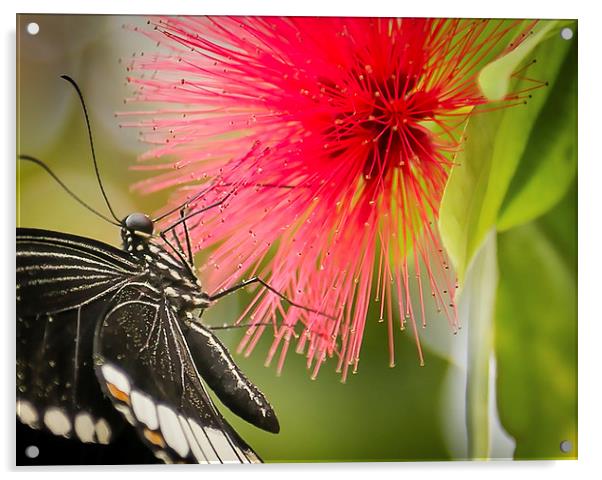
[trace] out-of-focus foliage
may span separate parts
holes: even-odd
[[[141,153],[145,147],[136,140],[136,134],[129,130],[119,128],[119,121],[113,114],[124,109],[123,101],[128,91],[125,80],[125,69],[119,60],[135,53],[137,37],[121,27],[134,17],[38,15],[23,15],[18,17],[17,32],[17,152],[35,156],[43,160],[89,204],[101,211],[106,212],[94,174],[83,115],[74,89],[59,75],[68,74],[78,82],[86,98],[103,181],[118,215],[125,215],[134,210],[152,211],[166,201],[165,195],[144,198],[130,193],[130,185],[147,174],[130,169],[136,162],[136,152]],[[92,237],[115,244],[120,238],[114,228],[85,210],[73,200],[40,168],[23,161],[17,163],[17,221],[20,225],[60,230]],[[26,25],[33,20],[41,26],[36,36],[27,35]],[[101,95],[98,90],[113,93]]]
[[[558,447],[562,441],[569,440],[576,445],[576,388],[577,368],[576,345],[577,320],[576,303],[576,210],[577,132],[576,121],[577,45],[576,36],[569,42],[560,36],[560,27],[576,29],[576,23],[559,22],[544,35],[545,39],[523,61],[537,61],[519,76],[546,81],[547,86],[533,90],[525,105],[473,116],[466,130],[466,148],[458,157],[458,166],[454,168],[443,199],[440,222],[442,236],[462,284],[469,266],[481,248],[488,232],[497,236],[497,267],[499,275],[494,323],[476,310],[469,313],[469,328],[480,328],[480,324],[493,325],[491,335],[484,333],[483,343],[472,343],[469,349],[487,349],[487,339],[495,334],[491,350],[480,355],[482,365],[493,353],[497,361],[497,405],[502,425],[516,441],[515,458],[575,458],[576,448],[564,455]],[[463,295],[474,296],[487,287],[465,279],[471,291],[464,291]],[[515,90],[530,86],[530,80],[515,79]],[[469,409],[467,423],[489,422],[487,418],[471,418]],[[485,384],[485,379],[468,377],[469,383]],[[474,353],[469,351],[469,358],[479,358]]]
[[[498,364],[498,403],[500,416],[506,429],[517,440],[515,459],[560,458],[559,443],[568,439],[576,447],[577,441],[577,378],[576,373],[577,351],[577,207],[576,182],[561,203],[542,218],[499,235],[498,252],[500,276],[496,314],[495,345]],[[576,448],[565,454],[567,458],[576,458]]]

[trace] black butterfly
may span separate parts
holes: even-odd
[[[274,411],[265,397],[241,372],[222,343],[200,320],[203,311],[219,298],[250,283],[257,282],[288,300],[259,278],[253,278],[212,296],[204,292],[194,270],[186,220],[215,204],[186,215],[182,209],[180,219],[158,234],[154,234],[154,221],[140,213],[131,214],[122,221],[114,222],[85,204],[58,179],[44,163],[32,157],[20,156],[41,166],[78,201],[96,214],[120,226],[123,250],[91,239],[64,233],[17,227],[17,411],[20,421],[32,427],[46,429],[57,435],[76,438],[84,442],[109,443],[127,420],[159,459],[169,462],[217,463],[262,461],[226,421],[209,398],[203,382],[207,383],[226,406],[239,416],[260,428],[277,434],[279,425]],[[108,208],[116,219],[100,181],[86,108],[80,90],[72,79],[65,77],[76,88],[84,110],[97,177]],[[183,249],[176,235],[176,246],[167,240],[166,233],[178,225],[183,225],[187,249]],[[289,301],[294,306],[312,310]]]

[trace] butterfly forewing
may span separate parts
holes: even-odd
[[[51,314],[76,308],[106,297],[145,271],[135,258],[123,251],[106,244],[78,236],[43,230],[17,228],[16,262],[17,272],[17,310],[21,315]]]

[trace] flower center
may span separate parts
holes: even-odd
[[[430,132],[420,123],[433,118],[437,99],[433,93],[416,90],[416,81],[407,75],[391,75],[387,78],[379,80],[371,75],[366,77],[360,77],[362,89],[358,97],[359,101],[353,105],[353,109],[337,115],[333,127],[328,129],[326,133],[327,138],[333,138],[331,156],[339,158],[343,155],[346,160],[350,157],[363,164],[363,174],[366,181],[383,180],[395,167],[404,170],[411,168],[411,163],[419,161],[430,155],[433,150]],[[358,139],[361,143],[361,148],[356,148]]]

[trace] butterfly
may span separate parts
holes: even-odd
[[[132,213],[119,222],[108,200],[99,176],[86,107],[80,89],[70,77],[62,76],[75,87],[80,99],[86,121],[95,169],[100,188],[114,221],[86,205],[41,160],[25,155],[19,157],[43,167],[72,197],[94,213],[120,227],[122,249],[92,239],[65,233],[31,228],[16,228],[17,361],[17,413],[20,421],[28,426],[85,442],[109,444],[128,421],[157,458],[168,463],[256,463],[262,460],[225,420],[210,398],[205,385],[214,391],[222,403],[243,419],[264,430],[277,434],[280,427],[274,410],[264,395],[240,370],[223,344],[201,321],[202,313],[221,297],[252,283],[259,283],[297,307],[314,310],[292,302],[259,278],[255,277],[213,295],[206,293],[196,275],[186,222],[190,217],[224,202],[228,195],[217,203],[188,214],[180,207],[180,218],[162,231],[155,233],[156,222],[168,214],[153,220],[143,213]],[[174,233],[175,246],[166,236],[180,225],[185,231],[185,248]]]

